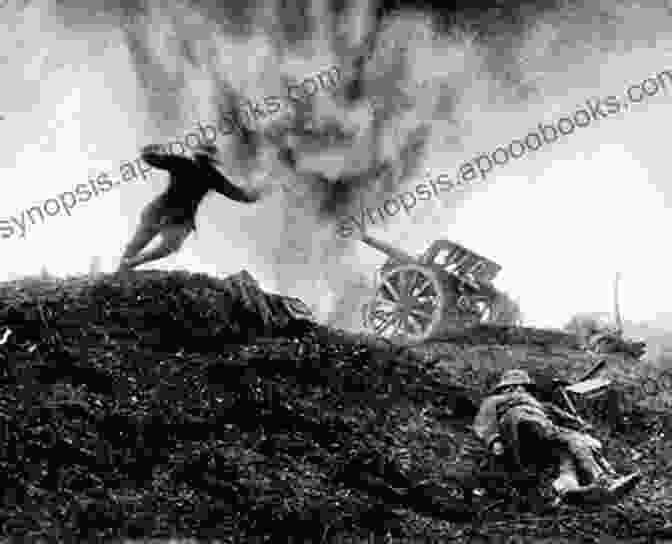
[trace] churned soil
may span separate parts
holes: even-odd
[[[362,336],[348,334],[289,315],[279,296],[263,292],[248,274],[218,281],[205,275],[148,271],[121,278],[112,277],[14,281],[0,285],[0,353],[1,491],[0,520],[2,537],[52,538],[68,542],[156,538],[191,538],[209,541],[337,542],[406,537],[409,541],[486,542],[513,536],[551,542],[653,541],[669,532],[672,498],[670,414],[634,409],[616,430],[598,420],[596,433],[606,443],[608,457],[623,471],[641,467],[646,476],[637,490],[620,504],[592,511],[568,507],[552,512],[521,510],[506,502],[471,505],[444,491],[460,463],[458,453],[467,441],[467,426],[485,389],[481,383],[455,383],[436,360]]]

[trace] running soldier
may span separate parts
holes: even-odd
[[[161,145],[149,145],[142,149],[142,159],[152,166],[170,173],[169,183],[167,188],[144,208],[140,217],[140,223],[133,237],[126,247],[121,259],[118,272],[124,272],[146,263],[162,259],[179,251],[187,237],[196,229],[195,218],[198,207],[208,192],[213,190],[237,202],[246,203],[254,203],[260,199],[261,191],[246,192],[234,184],[215,167],[221,162],[215,158],[217,147],[210,145],[201,145],[194,154],[194,159],[163,152]],[[152,250],[140,253],[153,239],[160,235],[162,241]]]

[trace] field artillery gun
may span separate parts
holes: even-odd
[[[416,258],[363,232],[359,238],[361,242],[387,255],[388,259],[377,274],[374,298],[363,306],[363,324],[379,336],[406,345],[413,345],[463,331],[482,323],[496,323],[502,304],[507,302],[507,297],[493,286],[492,281],[501,269],[498,264],[450,240],[437,240],[420,256]]]

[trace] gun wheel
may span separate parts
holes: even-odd
[[[433,270],[414,264],[407,264],[398,266],[383,273],[374,299],[368,308],[367,322],[375,334],[384,338],[407,345],[421,343],[427,340],[438,332],[444,310],[445,300],[441,283],[437,275]]]

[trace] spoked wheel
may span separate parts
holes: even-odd
[[[433,270],[414,264],[405,264],[384,272],[374,299],[369,306],[367,322],[375,334],[384,338],[407,345],[420,343],[425,341],[438,331],[444,310],[445,300],[440,280]]]

